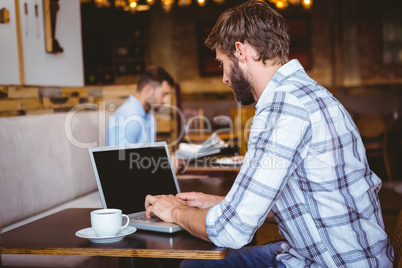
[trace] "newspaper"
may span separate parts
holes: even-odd
[[[176,157],[181,159],[190,160],[219,153],[220,153],[221,149],[228,147],[228,144],[223,141],[218,135],[214,133],[206,140],[202,144],[198,144],[180,143],[178,149],[175,153]]]

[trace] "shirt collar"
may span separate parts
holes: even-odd
[[[297,59],[293,59],[280,67],[276,72],[267,85],[260,97],[256,105],[256,109],[263,101],[262,100],[264,99],[266,95],[275,90],[283,81],[294,73],[301,69],[303,69],[303,67]]]

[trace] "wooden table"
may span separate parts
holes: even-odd
[[[1,241],[2,254],[30,254],[53,255],[74,255],[97,256],[122,257],[165,258],[190,259],[192,258],[203,259],[221,259],[225,257],[230,249],[216,247],[212,244],[199,239],[184,231],[173,234],[165,234],[138,230],[133,234],[126,237],[120,242],[105,244],[99,244],[93,243],[88,240],[75,236],[75,232],[79,230],[90,226],[90,211],[94,209],[80,208],[73,208],[64,210],[2,234]]]
[[[75,232],[79,230],[90,226],[90,211],[94,209],[80,208],[73,208],[64,210],[2,234],[2,254],[35,254],[58,255],[77,255],[96,256],[129,257],[170,258],[187,258],[218,259],[226,257],[227,249],[216,247],[212,244],[199,239],[184,231],[173,234],[163,234],[154,232],[140,231],[126,237],[121,241],[116,243],[102,244],[93,243],[88,240],[75,236]]]
[[[64,210],[1,234],[1,254],[29,254],[52,255],[74,255],[97,256],[122,257],[163,258],[188,259],[221,259],[225,257],[230,250],[226,248],[221,248],[197,238],[185,231],[183,231],[173,234],[167,234],[137,230],[137,232],[126,237],[120,242],[105,244],[99,244],[93,243],[86,239],[80,238],[75,235],[77,231],[90,226],[90,211],[94,209],[82,208],[73,208]],[[225,195],[232,185],[233,181],[225,178],[193,178],[191,179],[179,179],[179,184],[182,191],[201,191],[207,193],[221,195]]]

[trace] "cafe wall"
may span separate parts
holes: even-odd
[[[291,56],[299,59],[304,65],[308,74],[314,79],[327,88],[353,113],[364,114],[380,114],[386,116],[393,116],[400,111],[402,81],[402,2],[389,0],[379,2],[374,0],[334,1],[320,1],[316,0],[308,13],[302,9],[291,8],[281,12],[288,21],[292,36]],[[221,75],[201,75],[200,63],[203,59],[200,53],[200,24],[216,20],[221,11],[216,8],[207,12],[198,12],[194,9],[175,8],[169,15],[158,9],[153,10],[151,14],[151,51],[150,62],[167,67],[181,84],[184,101],[182,106],[190,108],[203,108],[211,116],[224,109],[235,106],[231,92],[227,85],[223,85]],[[306,28],[299,27],[301,22]],[[212,102],[215,95],[216,105]]]
[[[8,22],[0,23],[0,84],[25,85],[60,86],[83,86],[83,69],[80,14],[80,4],[79,0],[62,0],[57,3],[59,9],[56,13],[55,25],[52,24],[49,15],[49,20],[45,20],[46,8],[43,1],[16,1],[4,0],[0,2],[0,9],[4,9],[8,11],[10,18]],[[61,52],[45,47],[45,40],[57,40],[61,48]],[[54,36],[49,30],[47,36],[45,31],[46,27],[55,29]]]
[[[306,12],[302,8],[296,9],[289,9],[281,12],[288,21],[293,33],[291,44],[295,44],[291,49],[291,56],[309,60],[304,62],[307,71],[312,78],[332,90],[349,87],[380,85],[397,85],[402,83],[402,41],[400,35],[402,24],[402,4],[398,1],[385,0],[380,4],[373,0],[364,0],[345,1],[315,1],[311,11]],[[199,52],[202,44],[199,40],[200,34],[200,24],[215,21],[221,11],[215,7],[205,12],[199,12],[200,8],[187,9],[183,8],[174,8],[170,14],[166,14],[159,8],[154,8],[150,14],[151,34],[150,43],[151,49],[150,62],[162,64],[171,71],[183,86],[183,92],[213,92],[228,89],[221,85],[221,76],[202,76],[200,68],[202,57]],[[292,30],[296,23],[304,23],[306,28],[305,33],[299,34]],[[308,48],[303,48],[304,43],[310,44]],[[293,54],[292,49],[299,52]]]
[[[50,87],[43,89],[47,95],[32,93],[11,94],[7,85],[0,87],[0,115],[24,114],[34,110],[52,111],[46,97],[66,109],[77,102],[94,101],[93,88],[101,92],[105,86],[127,85],[135,83],[138,76],[131,65],[132,71],[116,73],[117,64],[124,63],[143,62],[144,65],[158,64],[166,68],[180,84],[184,108],[204,108],[205,114],[210,117],[219,113],[229,114],[229,109],[237,106],[228,85],[223,84],[221,75],[217,74],[202,43],[202,31],[214,22],[222,11],[241,0],[232,0],[221,6],[213,5],[202,8],[194,6],[187,8],[174,7],[170,13],[166,13],[156,5],[148,12],[131,15],[118,15],[119,21],[115,24],[105,10],[99,10],[101,19],[94,18],[87,14],[88,10],[82,7],[84,68],[87,76],[88,70],[93,71],[88,64],[88,53],[99,52],[91,56],[101,60],[101,65],[108,66],[98,71],[98,76],[113,77],[112,81],[98,78],[97,83],[89,85],[86,77],[86,86],[68,89],[69,92],[77,92],[71,95],[64,93],[66,87],[60,87],[54,90]],[[305,11],[300,8],[290,8],[281,12],[289,22],[292,35],[291,56],[299,59],[305,66],[308,74],[331,91],[347,108],[359,113],[379,113],[387,116],[400,109],[402,77],[402,42],[400,37],[402,12],[401,1],[386,0],[379,3],[373,0],[335,1],[315,0],[311,11]],[[116,45],[121,44],[121,40],[114,40],[114,33],[126,25],[139,25],[145,29],[139,39],[130,41],[134,44],[141,43],[143,50],[140,58],[132,57],[127,60],[116,55]],[[36,95],[35,105],[29,106],[22,104],[21,94]],[[117,86],[114,92],[120,102],[127,97]],[[15,105],[4,105],[5,100],[20,103]],[[18,89],[30,93],[30,89]],[[96,40],[89,44],[88,40]]]

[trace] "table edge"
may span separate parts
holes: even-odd
[[[1,247],[1,255],[10,254],[21,254],[44,255],[70,255],[93,256],[120,257],[133,257],[156,258],[192,259],[224,259],[231,250],[228,248],[223,248],[214,251],[192,250],[176,250],[172,249],[166,250],[156,249],[152,250],[146,249],[109,249],[87,248],[13,248]]]

